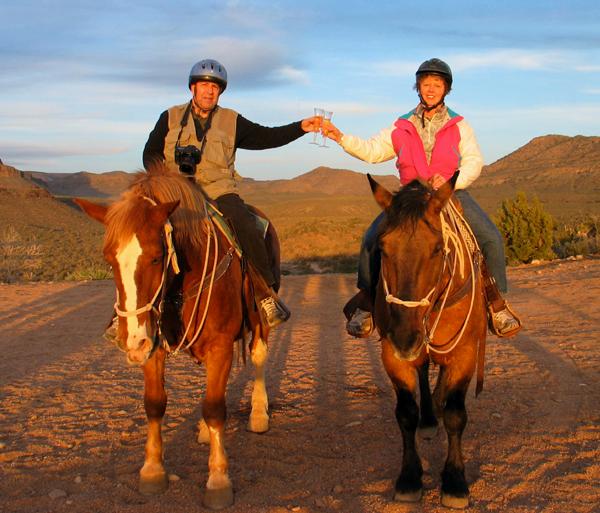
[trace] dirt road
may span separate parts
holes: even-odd
[[[0,512],[102,512],[193,513],[201,510],[202,487],[206,478],[208,449],[195,443],[195,425],[200,416],[203,370],[183,354],[169,361],[167,372],[169,404],[165,421],[166,465],[173,481],[162,497],[142,497],[136,489],[145,438],[141,370],[126,366],[123,355],[99,337],[114,297],[112,282],[0,285],[0,325],[3,329],[0,366]],[[272,418],[271,429],[265,436],[245,432],[252,368],[234,367],[228,391],[229,416],[226,441],[236,501],[230,513],[337,512],[346,513],[439,512],[439,477],[445,454],[445,436],[442,430],[433,441],[418,440],[425,467],[425,496],[420,504],[410,507],[390,502],[401,456],[401,439],[393,414],[394,396],[380,361],[378,340],[356,341],[346,336],[340,311],[344,300],[353,292],[353,277],[346,275],[286,276],[283,295],[294,311],[292,320],[278,330],[271,339],[268,379]],[[510,269],[512,306],[523,316],[526,328],[513,343],[489,337],[484,391],[477,400],[471,390],[468,400],[469,422],[464,438],[467,478],[471,487],[471,512],[560,513],[600,512],[600,259],[588,259]]]

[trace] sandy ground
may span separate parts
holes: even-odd
[[[173,481],[164,496],[145,497],[136,492],[138,471],[142,463],[145,429],[140,369],[128,367],[118,351],[99,336],[114,297],[112,282],[0,285],[0,324],[2,328],[0,372],[0,512],[99,512],[190,513],[203,510],[200,499],[207,472],[207,447],[195,443],[195,425],[199,416],[204,371],[184,354],[169,360],[167,374],[169,405],[165,419],[166,465]],[[345,336],[341,307],[354,288],[352,275],[317,275],[286,277],[283,294],[293,311],[293,318],[271,337],[268,379],[272,418],[271,430],[262,436],[245,432],[252,368],[239,365],[233,369],[228,390],[229,416],[225,440],[237,499],[231,513],[334,512],[348,513],[446,511],[439,504],[440,473],[445,455],[445,435],[442,430],[432,441],[418,440],[425,467],[425,494],[421,503],[410,507],[391,502],[401,455],[401,438],[393,415],[394,397],[381,363],[377,339],[357,341]],[[470,512],[575,513],[600,512],[600,259],[588,259],[510,269],[512,305],[522,314],[527,328],[512,342],[489,338],[484,392],[476,400],[471,388],[468,400],[469,422],[464,439],[467,478],[471,487]]]

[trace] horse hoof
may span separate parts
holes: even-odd
[[[204,507],[214,510],[220,510],[233,505],[234,501],[233,489],[231,485],[229,487],[216,489],[206,489],[203,499],[203,503]]]
[[[442,492],[441,498],[441,502],[443,506],[454,509],[465,509],[469,503],[468,496],[463,497],[459,497],[446,494]]]
[[[428,426],[426,427],[420,428],[419,427],[418,432],[423,439],[428,440],[435,438],[438,432],[438,426]]]
[[[394,497],[394,501],[399,502],[403,502],[410,503],[417,502],[421,500],[423,491],[420,489],[415,491],[409,492],[402,492],[396,491]]]
[[[158,473],[144,476],[140,475],[139,484],[139,492],[143,495],[156,495],[164,493],[168,488],[169,483],[167,474],[163,471],[162,473]]]
[[[247,430],[254,433],[264,433],[268,431],[269,427],[269,416],[266,414],[251,414],[248,421]]]

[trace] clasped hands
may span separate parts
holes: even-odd
[[[338,143],[341,141],[343,134],[330,120],[324,119],[320,116],[314,116],[302,120],[301,125],[302,129],[306,132],[320,132],[323,136],[333,140]]]

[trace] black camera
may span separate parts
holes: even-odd
[[[176,146],[174,154],[175,162],[179,166],[179,170],[184,174],[190,175],[194,175],[196,171],[196,167],[199,162],[201,157],[200,151],[195,145],[189,145],[187,146]]]

